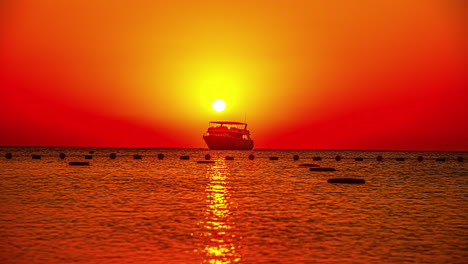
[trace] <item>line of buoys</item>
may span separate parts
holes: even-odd
[[[348,178],[332,178],[327,180],[328,183],[339,183],[356,184],[364,184],[365,182],[365,180],[364,179]]]
[[[215,161],[207,160],[203,160],[201,161],[197,161],[197,163],[204,164],[210,164],[215,163]]]
[[[297,166],[304,167],[320,167],[320,165],[314,164],[300,164]]]
[[[4,157],[7,159],[12,159],[14,154],[10,153],[6,153]],[[43,157],[40,155],[34,154],[31,155],[32,159],[40,159]],[[443,158],[436,158],[435,161],[444,162],[451,159]],[[64,153],[61,153],[57,156],[61,159],[64,159],[68,156]],[[316,157],[311,157],[315,161],[321,161],[323,157],[314,156]],[[340,161],[344,158],[338,154],[334,159],[337,161]],[[161,153],[156,156],[160,160],[164,159],[165,155]],[[142,159],[142,155],[135,154],[137,155],[133,155],[133,159]],[[205,160],[211,160],[212,156],[209,154],[204,155]],[[459,162],[463,162],[464,158],[460,156],[454,159]],[[187,160],[191,158],[188,156],[180,156],[180,160]],[[407,159],[402,157],[398,157],[394,159],[397,161],[404,161]],[[362,161],[366,158],[361,157],[357,157],[353,159],[356,161]],[[112,153],[108,156],[112,159],[114,159],[118,156],[114,153]],[[380,155],[376,157],[376,161],[383,161],[383,157]],[[292,159],[296,161],[300,159],[299,155],[294,155]],[[268,158],[270,160],[279,160],[279,157],[273,156]],[[254,160],[255,156],[251,153],[248,157],[249,160]],[[85,155],[84,158],[87,159],[93,159],[93,155]],[[226,160],[234,160],[234,156],[226,156]],[[419,161],[423,161],[424,157],[419,155],[416,160]],[[94,151],[90,151],[90,153],[94,153]],[[300,166],[303,164],[299,165]]]
[[[310,171],[325,171],[329,172],[332,171],[336,171],[336,169],[327,167],[313,167],[308,170]]]
[[[69,162],[69,165],[74,166],[88,166],[91,164],[88,162]]]

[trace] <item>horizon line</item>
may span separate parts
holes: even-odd
[[[263,150],[300,150],[323,151],[369,151],[380,152],[378,151],[387,152],[468,152],[468,150],[410,150],[406,149],[400,150],[378,149],[313,149],[291,148],[255,148],[248,151]],[[194,149],[212,151],[208,148],[190,147],[131,147],[127,146],[123,147],[115,146],[56,146],[34,145],[18,145],[16,146],[0,146],[0,148],[28,147],[33,148],[33,147],[48,148],[131,148],[154,149]],[[237,151],[235,150],[226,150],[228,151]],[[220,150],[211,150],[214,151],[220,151]],[[221,151],[225,151],[225,150],[221,150]]]

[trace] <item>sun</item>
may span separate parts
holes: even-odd
[[[213,101],[212,106],[213,110],[216,110],[214,111],[220,112],[224,110],[226,106],[225,102],[223,100],[219,99],[218,99],[214,101]]]

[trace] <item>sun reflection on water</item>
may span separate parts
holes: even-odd
[[[238,238],[235,234],[235,224],[232,219],[232,211],[233,205],[230,199],[230,193],[228,183],[229,173],[224,160],[219,159],[214,165],[207,167],[207,175],[209,178],[209,182],[206,187],[205,191],[206,195],[206,207],[204,213],[204,218],[199,224],[203,230],[201,233],[203,240],[203,244],[200,250],[203,254],[203,263],[214,263],[219,264],[236,263],[241,260],[240,255],[236,250],[238,249]]]

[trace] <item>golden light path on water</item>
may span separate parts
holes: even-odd
[[[207,176],[209,180],[205,190],[206,194],[206,205],[203,221],[199,223],[203,230],[201,233],[204,242],[203,247],[199,250],[203,253],[204,263],[222,264],[235,263],[241,261],[240,254],[236,251],[239,247],[238,242],[238,238],[235,233],[235,223],[232,219],[233,214],[231,210],[233,206],[229,189],[229,173],[224,160],[220,159],[214,164],[207,167]]]

